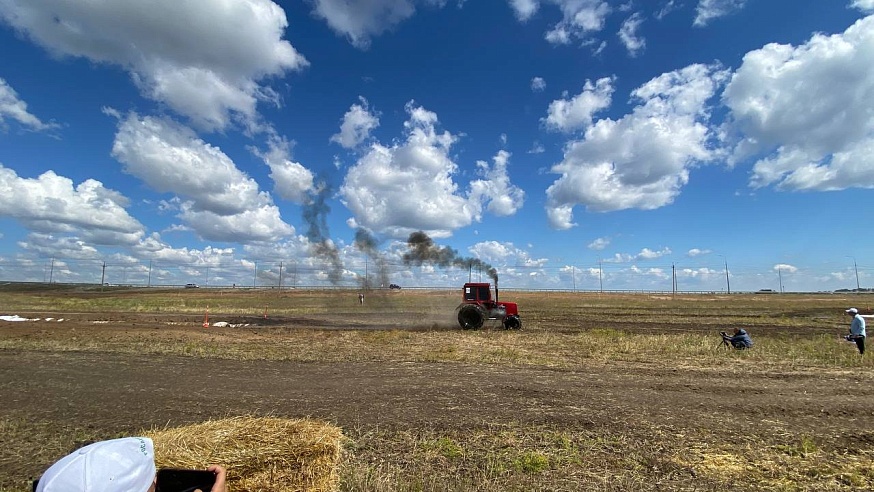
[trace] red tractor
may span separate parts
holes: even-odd
[[[497,283],[495,289],[495,299],[492,301],[490,283],[466,283],[463,288],[462,297],[462,302],[456,310],[459,324],[462,329],[478,329],[482,327],[486,319],[493,320],[500,320],[504,328],[510,330],[520,329],[522,324],[518,312],[517,303],[498,301]]]

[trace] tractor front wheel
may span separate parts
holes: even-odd
[[[519,316],[513,315],[514,316],[509,316],[504,319],[503,325],[506,330],[516,330],[521,329],[522,324]]]
[[[476,330],[482,327],[486,317],[483,309],[477,305],[471,304],[460,306],[458,314],[458,321],[461,328],[467,330],[472,329]]]

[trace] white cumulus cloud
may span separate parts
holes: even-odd
[[[18,242],[19,247],[26,251],[47,257],[56,257],[70,259],[79,259],[79,260],[100,258],[101,254],[93,245],[77,237],[71,236],[58,236],[51,234],[32,232],[23,240]],[[64,262],[55,260],[53,268],[57,268],[56,272],[62,272],[64,268]]]
[[[271,170],[270,176],[274,183],[274,190],[281,198],[298,203],[304,203],[308,198],[308,194],[314,190],[314,176],[312,172],[300,163],[291,160],[290,151],[291,143],[281,137],[274,135],[268,141],[268,150],[264,152],[255,149],[254,152],[257,156],[261,157]]]
[[[562,15],[562,19],[551,27],[544,36],[547,41],[554,44],[568,44],[575,40],[585,40],[592,33],[602,31],[607,16],[611,11],[609,3],[602,0],[509,0],[510,5],[518,20],[523,22],[529,20],[539,9],[541,4],[550,4],[560,8]]]
[[[666,247],[660,250],[652,250],[648,248],[643,248],[640,253],[635,257],[638,259],[656,259],[671,254],[671,250]]]
[[[24,33],[35,42],[56,55],[82,57],[96,62],[117,65],[127,70],[145,96],[164,103],[199,127],[207,130],[222,129],[229,125],[233,117],[239,117],[246,126],[257,125],[257,102],[262,101],[277,102],[276,94],[261,80],[303,67],[308,63],[283,36],[288,23],[283,10],[270,0],[154,0],[147,2],[128,0],[73,2],[62,0],[2,0],[0,4],[0,19]]]
[[[691,65],[682,69],[660,75],[632,92],[632,98],[640,103],[631,112],[618,120],[602,119],[587,128],[582,139],[566,143],[563,161],[551,167],[553,172],[562,176],[547,189],[547,215],[551,226],[558,229],[573,228],[573,207],[578,204],[585,206],[588,210],[602,212],[634,208],[645,210],[658,208],[670,204],[687,182],[690,168],[700,163],[712,160],[716,154],[713,145],[714,135],[708,124],[710,114],[708,103],[729,74],[717,66]]]
[[[688,257],[695,257],[705,255],[711,253],[711,250],[706,249],[692,248],[686,253]]]
[[[684,268],[677,271],[677,276],[680,277],[692,278],[709,279],[723,276],[723,270],[716,270],[704,267],[694,269]]]
[[[611,243],[611,239],[606,237],[597,238],[590,243],[586,246],[590,249],[599,251],[604,249]]]
[[[568,44],[575,39],[586,39],[591,33],[601,31],[604,26],[606,17],[611,11],[609,4],[601,0],[548,0],[552,3],[558,5],[562,12],[562,20],[552,27],[545,35],[546,40],[554,44]]]
[[[486,203],[493,214],[512,214],[521,203],[522,192],[510,184],[506,174],[506,160],[510,155],[499,153],[492,167],[480,165],[479,169],[484,178],[473,182],[467,195],[461,192],[455,178],[460,170],[448,153],[458,138],[447,131],[439,132],[437,115],[411,102],[405,106],[410,119],[405,123],[405,140],[389,146],[374,142],[349,170],[339,191],[342,200],[355,217],[355,223],[376,232],[402,238],[415,230],[423,230],[433,237],[449,236],[453,230],[470,224],[481,217],[483,207]]]
[[[869,68],[874,65],[874,15],[859,20],[844,32],[832,35],[816,34],[803,45],[770,44],[746,54],[741,65],[732,78],[723,95],[724,104],[731,110],[734,132],[742,138],[735,151],[734,162],[757,155],[750,181],[752,187],[772,186],[782,190],[837,190],[853,187],[874,188],[874,73]]]
[[[164,242],[158,233],[152,233],[130,249],[140,258],[147,258],[166,263],[195,266],[213,266],[217,267],[224,263],[239,261],[234,259],[234,248],[219,248],[207,246],[202,249],[198,249],[183,247],[173,247]],[[247,268],[251,271],[251,265]]]
[[[536,13],[539,8],[539,0],[508,0],[517,18],[521,21],[526,21],[532,17]]]
[[[673,11],[679,7],[674,0],[670,0],[660,8],[653,16],[658,20],[662,20]]]
[[[630,262],[634,261],[635,256],[627,253],[616,253],[611,257],[605,258],[603,261],[607,263],[623,263]]]
[[[652,250],[648,248],[643,248],[638,254],[617,253],[612,257],[604,260],[605,262],[614,263],[624,263],[642,260],[648,260],[657,259],[671,254],[671,250],[666,247],[659,250]]]
[[[43,122],[37,117],[29,112],[27,108],[27,103],[20,99],[16,91],[2,78],[0,78],[0,130],[6,126],[5,120],[9,118],[30,129],[39,131],[56,128],[56,124]]]
[[[47,171],[36,178],[21,178],[13,170],[0,165],[0,215],[17,220],[30,230],[45,233],[60,233],[88,236],[92,239],[100,238],[99,244],[125,244],[142,235],[144,227],[125,210],[130,201],[119,192],[105,188],[101,182],[89,179],[75,186],[71,179],[58,175],[52,171]]]
[[[851,6],[866,12],[874,12],[874,0],[853,0]]]
[[[470,249],[471,253],[477,258],[494,266],[517,265],[528,267],[537,267],[542,266],[547,263],[547,259],[531,258],[528,252],[517,247],[511,242],[485,241],[473,245]]]
[[[487,210],[497,216],[507,216],[515,214],[522,206],[524,202],[524,191],[512,184],[507,170],[510,153],[501,149],[493,159],[494,165],[490,166],[486,161],[478,161],[477,166],[484,179],[472,181],[470,196],[472,201],[476,203],[482,202],[488,203]],[[482,217],[476,216],[477,221]]]
[[[606,77],[598,80],[593,84],[587,80],[581,93],[570,98],[566,92],[563,98],[551,102],[548,108],[548,116],[542,120],[548,128],[565,132],[569,132],[591,126],[595,114],[600,111],[610,106],[614,89],[612,84],[614,79]]]
[[[122,163],[126,172],[139,178],[155,191],[174,194],[180,197],[180,217],[204,239],[240,242],[271,240],[293,233],[294,229],[279,218],[279,212],[268,193],[260,191],[257,183],[238,169],[232,160],[219,149],[199,139],[191,129],[164,118],[144,117],[133,113],[120,121],[111,154]]]
[[[645,48],[646,44],[645,40],[638,33],[644,18],[638,11],[623,22],[618,33],[619,38],[628,51],[630,56],[635,57]]]
[[[367,49],[371,43],[371,39],[391,29],[398,24],[414,15],[418,4],[441,7],[445,4],[445,0],[357,0],[353,1],[343,0],[314,0],[314,15],[326,21],[331,29],[344,36],[355,46],[360,49]]]
[[[696,16],[694,20],[693,25],[700,27],[706,26],[711,20],[729,15],[740,10],[745,6],[747,0],[700,0],[696,8]]]
[[[194,202],[188,201],[182,203],[180,217],[184,221],[201,237],[208,240],[243,243],[275,241],[294,233],[294,228],[282,220],[278,209],[273,203],[268,203],[230,215],[223,215],[209,210],[197,209]]]
[[[370,111],[366,98],[359,97],[361,104],[353,104],[345,114],[341,124],[339,133],[332,135],[330,140],[348,149],[355,148],[370,137],[370,132],[379,126],[379,115]]]

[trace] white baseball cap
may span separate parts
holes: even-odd
[[[98,442],[86,446],[62,458],[46,470],[38,482],[36,492],[146,492],[154,481],[156,472],[153,443],[151,439],[143,437],[131,437]]]
[[[857,308],[856,308],[852,307],[854,308],[850,308],[845,311],[847,313],[858,314],[858,312]]]

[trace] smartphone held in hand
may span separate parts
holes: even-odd
[[[215,483],[216,477],[212,471],[204,470],[184,469],[162,468],[157,471],[156,492],[192,492],[199,490],[202,492],[209,492]]]

